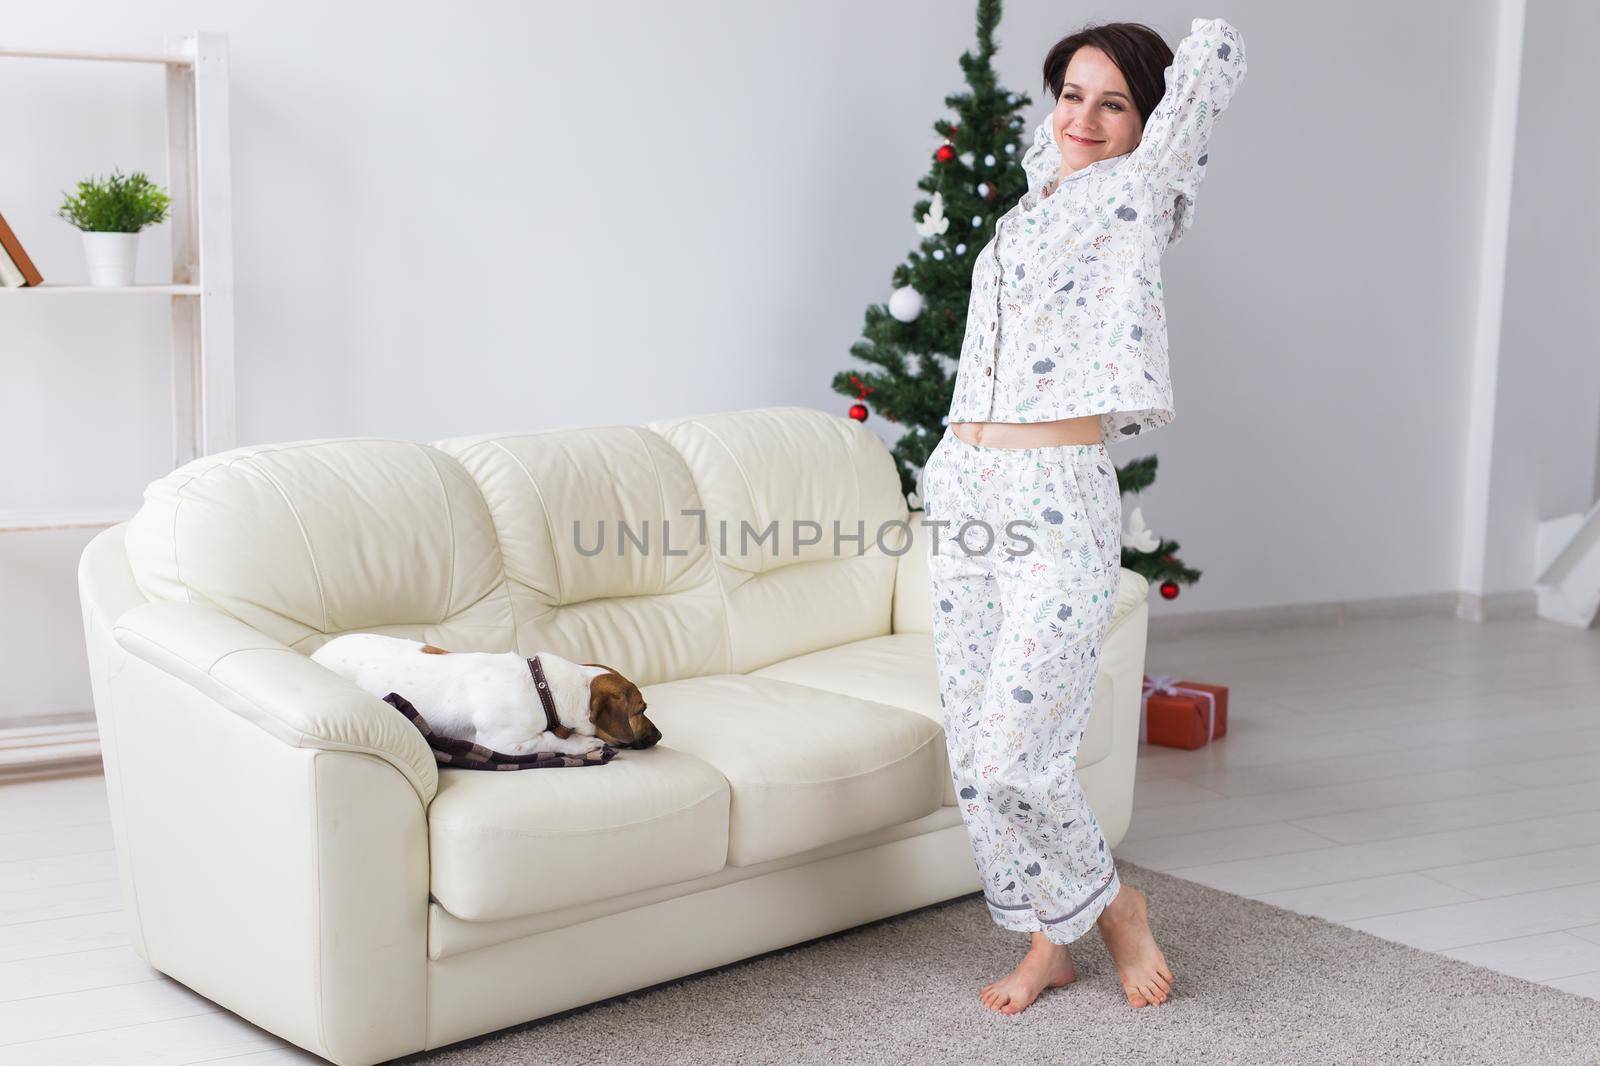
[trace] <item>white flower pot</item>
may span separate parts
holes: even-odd
[[[91,286],[106,287],[129,286],[133,284],[137,259],[139,233],[96,232],[82,231],[82,235]]]

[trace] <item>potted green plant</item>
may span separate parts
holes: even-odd
[[[67,194],[58,215],[82,232],[91,285],[101,287],[133,285],[137,257],[139,232],[145,227],[166,220],[170,203],[169,195],[140,171],[127,176],[116,171],[104,181],[93,177],[78,183],[76,195]]]

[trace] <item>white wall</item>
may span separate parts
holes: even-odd
[[[1600,37],[1600,5],[1553,0],[1529,0],[1526,14],[1509,231],[1489,499],[1491,514],[1483,580],[1490,589],[1526,588],[1533,580],[1535,520],[1588,510],[1600,489],[1600,298],[1600,211],[1600,138],[1594,116],[1600,105],[1600,89],[1592,82],[1592,43]]]
[[[632,422],[681,413],[799,402],[843,413],[850,401],[828,390],[870,303],[887,298],[890,271],[916,243],[910,209],[973,31],[973,4],[786,3],[462,4],[57,0],[6,5],[0,35],[10,45],[156,49],[170,31],[217,29],[230,35],[239,443],[360,433],[424,440],[483,430]],[[1118,462],[1154,450],[1163,466],[1143,511],[1206,576],[1157,614],[1420,594],[1456,588],[1460,538],[1460,412],[1465,405],[1484,164],[1476,119],[1487,107],[1494,3],[1289,5],[1245,0],[1217,13],[1170,1],[1078,7],[1012,1],[999,34],[1002,84],[1033,96],[1032,123],[1048,111],[1038,67],[1050,43],[1087,22],[1138,18],[1178,42],[1195,14],[1223,13],[1246,36],[1252,70],[1217,132],[1193,232],[1165,263],[1177,420],[1148,439],[1114,445]],[[0,449],[0,510],[137,505],[142,487],[171,464],[165,308],[136,301],[0,302]],[[52,279],[82,277],[76,234],[52,216],[62,190],[88,171],[142,167],[164,179],[160,71],[0,60],[0,207]],[[81,645],[57,665],[14,659],[0,674],[0,717],[87,708]],[[39,574],[0,611],[0,637],[73,632],[75,539],[56,538],[54,583]],[[1562,372],[1592,358],[1593,328],[1536,318],[1517,289],[1506,327]],[[1543,159],[1569,159],[1593,103],[1540,84]],[[1593,485],[1595,394],[1593,375],[1562,401],[1585,413],[1540,437],[1542,454],[1585,456]],[[1539,292],[1538,246],[1564,240],[1567,216],[1517,230],[1516,286]],[[1579,27],[1567,4],[1539,1],[1541,49],[1581,63]],[[147,238],[143,268],[153,281],[165,267],[164,227]],[[0,536],[0,582],[26,552],[14,534]],[[1570,510],[1582,486],[1557,491]]]

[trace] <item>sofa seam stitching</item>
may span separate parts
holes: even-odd
[[[449,534],[449,571],[446,587],[446,600],[443,613],[435,625],[442,625],[450,616],[453,600],[456,551],[457,546],[453,512],[447,487],[437,464],[428,450],[418,442],[415,447],[420,451],[434,473],[440,489],[446,512],[447,530]]]
[[[330,628],[330,622],[325,591],[319,565],[299,511],[281,485],[263,468],[256,463],[253,455],[247,461],[277,492],[294,519],[302,537],[302,541],[306,548],[316,584],[323,618],[322,632],[327,633]]]
[[[461,823],[439,818],[430,814],[429,821],[430,828],[436,825],[467,832],[525,837],[575,837],[593,835],[597,830],[610,831],[632,829],[686,813],[725,793],[731,794],[728,784],[724,778],[723,786],[681,807],[643,820],[587,829],[563,830],[531,830],[508,826],[486,826],[481,823]]]
[[[789,789],[821,786],[849,780],[878,772],[901,764],[914,758],[935,741],[940,739],[940,733],[936,733],[904,755],[866,769],[852,773],[829,778],[813,779],[801,782],[750,782],[742,784],[741,788],[776,789]]]
[[[717,585],[717,590],[721,601],[725,652],[724,666],[726,672],[734,672],[734,646],[732,638],[731,616],[732,610],[730,593],[724,571],[727,567],[712,548],[708,547],[707,554]],[[689,468],[691,483],[694,487],[702,518],[706,517],[705,500],[699,490],[699,482],[694,476],[693,468]],[[727,450],[725,445],[707,428],[707,433]],[[691,421],[688,425],[701,426],[700,421]],[[683,453],[674,446],[681,458]],[[752,491],[752,504],[754,499]]]
[[[756,513],[758,528],[765,528],[765,524],[762,520],[764,514],[749,476],[735,451],[710,427],[702,423],[695,423],[700,428],[723,449],[739,474],[751,503],[751,510]],[[767,560],[762,540],[758,538],[756,542],[761,548],[762,572],[765,572]]]
[[[648,444],[639,432],[639,427],[627,427],[632,431],[655,475],[659,510],[662,517],[662,545],[660,571],[658,582],[659,595],[668,595],[666,551],[666,536],[667,522],[664,490],[661,471],[650,451]]]
[[[552,560],[555,565],[557,608],[565,605],[565,584],[556,532],[551,524],[551,514],[549,506],[537,481],[520,458],[497,440],[490,442],[492,446],[502,452],[522,473],[539,501],[547,534],[550,538],[552,549]],[[502,565],[504,568],[504,554],[502,549]]]
[[[128,876],[133,897],[134,917],[137,926],[138,938],[143,944],[147,955],[155,955],[145,928],[139,889],[139,880],[136,874],[132,841],[124,834],[128,842],[127,854]],[[120,717],[117,713],[115,688],[110,684],[112,678],[108,678],[107,691],[113,701],[109,714],[111,731],[116,741],[116,750],[121,753]],[[117,775],[117,791],[120,810],[124,813],[127,809],[125,779],[119,768]],[[123,648],[124,668],[134,656]],[[110,637],[114,646],[121,647],[116,645],[114,632],[109,632]]]
[[[328,1040],[322,974],[322,936],[323,913],[321,836],[316,821],[319,800],[318,785],[317,754],[314,748],[308,764],[311,791],[310,822],[314,870],[312,884],[315,901],[313,909],[313,966],[314,998],[316,1005],[318,1039],[331,1054],[333,1050]]]
[[[501,585],[506,595],[508,615],[510,622],[510,649],[518,649],[519,635],[509,572],[505,559],[505,550],[493,509],[482,486],[465,461],[466,455],[481,448],[487,448],[496,441],[478,441],[462,449],[461,454],[454,454],[432,445],[435,449],[448,456],[466,473],[484,508],[493,536],[495,551],[500,560]],[[469,607],[487,598],[492,592],[473,602]]]
[[[421,771],[421,766],[434,764],[413,763],[410,758],[400,753],[386,750],[376,744],[358,744],[312,733],[287,721],[265,708],[260,702],[240,691],[207,669],[201,672],[223,689],[251,707],[263,717],[273,720],[294,736],[293,746],[310,750],[344,751],[371,754],[393,765],[398,760],[417,777],[412,783],[420,797],[425,776]],[[198,665],[184,658],[172,649],[135,629],[118,624],[113,626],[113,633],[125,632],[151,646],[168,653],[187,665],[200,669]],[[192,689],[194,685],[148,658],[129,652],[163,674]],[[302,654],[287,647],[262,649],[244,649],[288,652],[304,658]],[[274,735],[262,725],[244,718],[248,723]],[[228,712],[236,717],[244,717],[236,711],[225,707]],[[215,700],[202,690],[196,689],[204,697]],[[431,799],[425,799],[423,803],[431,803]],[[434,790],[437,795],[437,782]]]

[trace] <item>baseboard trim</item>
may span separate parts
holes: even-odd
[[[1197,631],[1272,630],[1293,626],[1339,626],[1363,620],[1416,616],[1455,617],[1471,621],[1536,617],[1537,598],[1534,590],[1518,590],[1479,596],[1454,591],[1408,596],[1197,612],[1174,616],[1150,618],[1148,632],[1151,636],[1176,636]]]
[[[1504,591],[1486,594],[1460,593],[1455,612],[1458,617],[1471,621],[1480,622],[1513,618],[1537,618],[1538,594],[1532,589]]]
[[[70,776],[103,772],[97,724],[92,713],[59,716],[41,716],[10,720],[0,726],[0,783]]]

